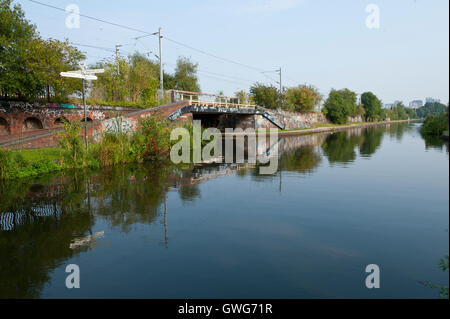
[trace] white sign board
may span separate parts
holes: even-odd
[[[82,74],[77,72],[61,72],[60,75],[64,77],[77,78],[87,80],[97,80],[97,76],[93,75],[86,74]]]

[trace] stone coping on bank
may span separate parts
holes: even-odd
[[[307,129],[289,130],[285,131],[281,130],[273,130],[271,131],[277,132],[279,136],[298,135],[306,135],[325,132],[331,132],[340,131],[352,128],[361,128],[375,126],[379,126],[398,123],[407,122],[418,122],[424,119],[411,119],[409,120],[398,120],[387,122],[371,122],[355,124],[351,124],[339,126],[328,126],[311,128]],[[240,135],[244,135],[248,134],[244,132],[242,133],[223,133],[223,137],[224,136],[234,135],[232,136]],[[271,130],[267,130],[266,129],[267,134],[270,134]]]

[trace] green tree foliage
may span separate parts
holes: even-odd
[[[171,124],[168,120],[157,115],[149,117],[140,120],[138,127],[131,139],[132,154],[136,162],[151,161],[157,161],[165,159],[169,156],[171,143],[170,138],[171,128],[172,128]]]
[[[72,79],[64,79],[60,76],[60,72],[67,71],[78,67],[78,63],[84,59],[84,55],[77,49],[69,44],[67,40],[63,42],[54,39],[44,40],[40,38],[34,26],[24,17],[24,13],[19,5],[12,6],[12,0],[0,0],[0,92],[4,98],[33,99],[45,94],[48,101],[64,99],[69,95],[80,90],[80,81]]]
[[[142,102],[148,105],[155,105],[157,102],[157,92],[159,88],[159,66],[148,59],[143,55],[137,53],[130,57],[129,77],[128,76],[130,98],[132,103]]]
[[[253,100],[257,105],[265,107],[271,109],[276,109],[281,107],[280,102],[282,99],[279,89],[271,85],[269,86],[257,83],[250,87],[250,93]]]
[[[330,93],[328,98],[325,103],[323,111],[330,121],[337,124],[345,124],[350,116],[356,115],[358,111],[357,97],[356,93],[347,89],[337,90],[333,89]]]
[[[314,87],[310,85],[301,85],[296,87],[287,89],[286,94],[287,108],[292,111],[295,111],[303,113],[313,112],[316,107],[321,103],[322,97],[318,90]]]
[[[421,131],[422,135],[441,136],[446,130],[448,133],[449,129],[449,120],[448,107],[446,113],[439,115],[434,115],[428,114],[422,126]]]
[[[32,97],[41,93],[43,88],[42,82],[36,74],[29,61],[32,57],[31,44],[38,39],[38,35],[35,26],[25,19],[24,12],[18,4],[12,5],[12,0],[0,0],[0,93],[5,97],[16,96],[20,98]]]
[[[400,102],[390,109],[383,110],[384,114],[383,116],[386,120],[388,118],[391,120],[405,120],[415,118],[417,117],[416,112],[416,111],[410,108],[405,107],[403,103],[401,102]]]
[[[93,67],[106,69],[104,73],[98,75],[98,80],[94,82],[91,94],[91,98],[95,101],[112,102],[112,104],[126,105],[126,104],[142,106],[156,106],[158,101],[157,94],[159,87],[159,65],[142,54],[136,53],[127,58],[120,57],[115,61],[109,61],[97,64]]]
[[[174,79],[175,89],[193,92],[200,92],[200,87],[198,81],[197,72],[198,64],[191,62],[188,58],[180,57],[177,61],[177,65],[175,70]]]
[[[237,92],[236,91],[235,95],[238,100],[239,98],[239,103],[242,104],[250,104],[251,100],[251,99],[248,93],[242,90],[241,90]]]
[[[438,115],[446,112],[447,107],[443,104],[436,102],[432,102],[434,103],[426,103],[424,106],[417,109],[417,116],[420,118],[424,118],[428,116],[426,115]]]
[[[83,125],[76,121],[71,122],[63,121],[63,130],[57,133],[60,138],[59,142],[60,148],[64,151],[68,167],[79,167],[84,165],[84,159],[85,151],[82,139],[81,140],[80,133]]]
[[[361,102],[364,108],[366,121],[373,121],[377,120],[382,117],[382,103],[376,96],[376,95],[371,92],[366,92],[361,95]]]
[[[46,40],[38,39],[32,42],[32,50],[33,55],[28,61],[36,71],[36,74],[43,83],[46,96],[48,101],[55,100],[61,100],[73,93],[81,91],[81,81],[77,79],[64,78],[60,76],[60,72],[65,72],[79,68],[79,63],[86,57],[78,49],[70,45],[68,39],[63,42],[52,39]]]

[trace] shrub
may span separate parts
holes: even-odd
[[[82,166],[84,163],[84,159],[85,151],[84,147],[83,142],[80,136],[80,132],[83,126],[81,123],[75,121],[69,122],[63,119],[63,132],[58,132],[59,138],[60,136],[59,144],[62,149],[69,166],[74,167]]]
[[[304,113],[313,112],[315,108],[321,103],[322,97],[318,90],[314,87],[310,85],[301,85],[297,87],[289,88],[286,92],[286,99],[288,106],[288,110]]]
[[[92,148],[94,156],[93,157],[97,159],[102,166],[110,166],[118,164],[127,163],[133,159],[131,157],[130,140],[129,136],[125,133],[105,133],[102,139],[96,146]]]
[[[26,166],[29,166],[23,158],[21,154],[10,152],[12,151],[5,151],[0,149],[0,179],[15,179],[21,177],[22,175],[26,176],[28,174],[27,172],[30,168]]]
[[[356,114],[357,106],[356,102],[357,98],[356,93],[353,92],[347,89],[341,90],[332,90],[329,95],[329,96],[324,105],[323,111],[330,121],[336,124],[343,124],[347,123],[349,117]]]
[[[136,131],[131,140],[131,155],[135,161],[142,162],[142,161],[163,160],[169,156],[171,143],[170,138],[170,134],[172,126],[170,122],[166,119],[157,115],[155,116],[151,116],[140,120]]]
[[[20,153],[12,151],[6,151],[0,150],[0,179],[17,179],[27,177],[37,176],[41,174],[44,174],[60,170],[62,167],[53,161],[49,160],[40,160],[34,163],[30,163],[26,161]]]
[[[448,130],[449,128],[448,114],[439,115],[439,116],[429,115],[427,116],[423,124],[421,129],[421,133],[427,135],[439,136],[443,134],[443,132]]]

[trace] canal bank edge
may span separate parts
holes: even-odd
[[[347,129],[356,128],[360,128],[386,125],[399,123],[410,122],[420,122],[424,119],[411,119],[409,120],[396,120],[388,122],[370,122],[355,124],[349,124],[338,126],[329,126],[310,128],[306,129],[290,130],[282,131],[284,130],[266,130],[267,135],[271,132],[276,132],[279,136],[302,135],[308,135],[318,133],[329,132],[342,131]],[[222,133],[223,137],[224,136],[234,135],[232,136],[240,135],[246,135],[249,133],[241,132],[243,133],[238,132],[234,133]]]

